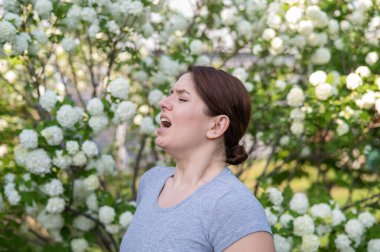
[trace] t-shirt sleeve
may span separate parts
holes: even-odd
[[[237,193],[232,191],[225,195],[216,202],[214,210],[210,213],[211,218],[208,231],[209,239],[213,247],[215,252],[221,252],[230,246],[235,242],[249,234],[260,231],[264,231],[272,234],[264,209],[258,201],[253,195]]]

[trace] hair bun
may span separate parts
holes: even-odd
[[[244,148],[244,146],[238,144],[238,145],[235,146],[231,148],[226,147],[226,163],[233,165],[237,165],[241,163],[247,159],[248,157],[248,156]]]

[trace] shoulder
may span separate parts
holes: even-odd
[[[164,176],[174,171],[174,167],[158,166],[154,166],[148,170],[141,176],[141,180],[148,180],[152,178],[157,178],[157,176]]]

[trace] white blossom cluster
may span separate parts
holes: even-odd
[[[294,193],[289,203],[290,210],[282,208],[283,203],[281,192],[273,188],[268,188],[266,194],[272,206],[264,208],[268,221],[271,226],[281,227],[278,233],[274,234],[274,239],[276,251],[292,251],[297,248],[301,251],[313,252],[318,251],[321,244],[320,237],[328,235],[329,239],[333,239],[334,245],[338,251],[355,251],[362,243],[365,239],[365,235],[368,229],[375,225],[376,219],[374,215],[367,211],[358,214],[353,217],[349,218],[342,212],[337,204],[333,200],[328,203],[320,203],[310,206],[306,194],[302,193]],[[281,233],[282,228],[289,228],[292,223],[293,231],[291,235],[287,232],[285,236]],[[292,240],[297,237],[301,237],[302,241],[301,245],[295,245]],[[370,245],[368,242],[368,251],[374,248],[372,244],[379,243],[375,238]],[[333,229],[338,230],[345,230],[333,236]]]
[[[56,146],[60,144],[63,140],[63,132],[61,128],[57,126],[50,126],[41,131],[41,134],[45,139],[49,145]]]
[[[76,107],[75,108],[69,105],[62,105],[57,112],[56,118],[59,124],[64,128],[66,128],[73,129],[74,125],[79,122],[82,118],[83,114],[83,112],[80,108]]]
[[[54,108],[58,100],[57,96],[54,91],[48,90],[40,97],[39,101],[39,105],[40,104],[42,108],[49,112]]]
[[[297,136],[301,135],[304,131],[304,123],[303,118],[304,120],[304,114],[300,108],[299,107],[303,105],[305,98],[303,90],[299,87],[293,87],[289,92],[287,96],[287,99],[288,105],[295,108],[292,110],[292,114],[291,117],[293,120],[292,124],[290,129],[293,134]]]
[[[20,202],[21,198],[21,196],[19,192],[17,190],[16,185],[14,179],[14,175],[10,173],[8,173],[5,179],[4,192],[5,195],[10,205],[16,205]],[[1,201],[0,205],[2,205],[2,203]],[[1,200],[2,201],[2,197]]]

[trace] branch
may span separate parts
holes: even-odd
[[[140,148],[137,155],[136,160],[133,171],[134,171],[133,175],[132,188],[132,195],[133,199],[136,199],[137,194],[136,187],[136,181],[137,179],[139,166],[142,155],[143,149],[144,149],[147,137],[146,135],[143,135],[141,139],[141,143]]]
[[[345,205],[346,206],[342,207],[342,210],[346,210],[358,204],[360,204],[365,203],[371,200],[378,198],[380,198],[380,193],[373,195],[369,197],[363,199],[353,203]]]

